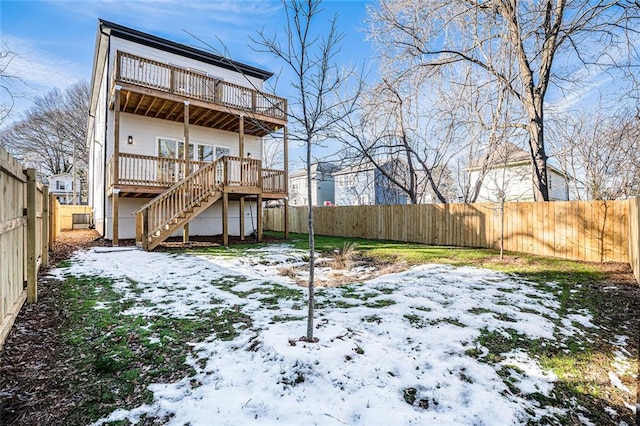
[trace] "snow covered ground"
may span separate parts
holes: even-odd
[[[281,244],[247,251],[243,256],[201,256],[134,251],[80,252],[69,267],[53,271],[53,275],[95,275],[113,278],[124,297],[139,301],[127,311],[127,315],[193,318],[215,308],[234,306],[252,319],[252,325],[233,340],[221,341],[213,334],[203,341],[193,343],[193,354],[186,360],[196,373],[175,383],[160,383],[149,386],[154,395],[153,403],[128,410],[117,410],[95,424],[125,419],[135,422],[143,415],[169,419],[169,424],[212,425],[269,424],[367,425],[400,424],[513,425],[562,414],[564,409],[542,406],[531,394],[549,395],[557,378],[520,348],[502,354],[491,362],[481,361],[490,351],[477,340],[488,333],[508,338],[545,339],[552,341],[595,326],[588,311],[574,312],[565,318],[558,317],[559,302],[549,293],[512,276],[479,268],[427,264],[346,287],[324,288],[318,293],[315,334],[320,340],[315,345],[295,340],[306,333],[306,292],[277,270],[301,263],[305,253]],[[276,286],[283,286],[298,296],[279,300],[276,310],[262,302]],[[625,362],[625,354],[617,353],[621,364]],[[137,292],[132,292],[131,283],[136,282]],[[505,374],[511,386],[505,385]]]

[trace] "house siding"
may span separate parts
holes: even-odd
[[[222,208],[221,203],[216,203],[189,222],[189,234],[192,236],[203,236],[218,235],[222,234]],[[136,222],[135,211],[151,200],[149,199],[135,198],[120,198],[118,207],[119,211],[119,228],[118,233],[120,239],[134,239],[136,230],[135,228]],[[256,219],[257,213],[257,208],[256,203],[246,202],[244,216],[245,232],[245,236],[249,236],[253,232],[257,225]],[[239,201],[230,201],[228,217],[229,219],[228,229],[229,235],[240,235],[239,218]],[[108,198],[107,203],[107,223],[112,223],[112,198]],[[109,226],[105,235],[105,239],[112,239],[114,234]],[[175,232],[172,236],[178,237],[182,237],[182,231],[180,230]]]
[[[335,204],[335,195],[334,180],[333,176],[319,173],[315,173],[312,178],[312,205],[319,207],[324,206],[325,200]],[[306,181],[307,177],[306,174],[301,176],[297,176],[290,178],[290,183],[289,187],[290,195],[290,205],[297,206],[307,205],[307,190]]]
[[[157,141],[158,137],[184,141],[184,124],[176,122],[130,114],[121,113],[120,140],[120,152],[124,153],[154,156],[158,155]],[[232,156],[239,156],[239,135],[235,133],[191,125],[189,129],[189,143],[229,147]],[[245,147],[245,154],[250,152],[253,159],[261,159],[261,138],[245,135],[244,143]],[[134,144],[128,144],[127,140],[129,135],[133,136]]]
[[[109,56],[110,66],[112,70],[115,62],[116,51],[121,51],[156,61],[164,64],[168,64],[193,70],[193,71],[202,72],[225,81],[259,90],[263,89],[263,81],[258,78],[243,75],[242,73],[236,72],[175,54],[136,43],[116,37],[111,37],[111,46]]]
[[[325,202],[330,202],[331,204],[335,204],[335,189],[334,180],[333,176],[321,175],[320,174],[320,178],[315,182],[315,188],[316,198],[314,201],[314,205],[319,206],[324,206]]]
[[[370,205],[375,203],[375,199],[374,174],[373,170],[365,170],[351,173],[342,173],[334,175],[335,183],[335,193],[336,205],[346,206],[353,205]],[[343,178],[345,183],[341,187],[341,178]]]
[[[107,118],[107,112],[106,108],[108,84],[107,70],[104,66],[103,72],[100,78],[99,93],[95,113],[94,128],[89,131],[94,135],[90,145],[89,180],[88,201],[92,208],[92,215],[94,219],[94,224],[96,229],[100,234],[104,234],[105,228],[104,220],[105,186],[105,150],[107,146],[107,141],[105,133],[105,122]]]
[[[492,169],[487,172],[483,180],[476,202],[500,202],[499,193],[504,189],[506,202],[517,202],[534,201],[532,176],[530,165],[520,165]],[[549,194],[549,200],[567,200],[566,185],[564,177],[553,170],[548,170],[548,176],[551,184]],[[472,188],[477,181],[480,175],[480,171],[470,171],[470,184]]]

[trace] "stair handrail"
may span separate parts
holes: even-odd
[[[144,249],[150,235],[160,230],[208,196],[214,193],[219,187],[223,185],[227,175],[223,169],[222,181],[217,181],[217,168],[225,165],[223,158],[220,158],[192,173],[135,211],[137,228],[136,237],[140,236]],[[149,214],[151,209],[156,209],[158,214]],[[138,224],[138,219],[141,215],[142,223]],[[188,189],[182,192],[184,188]]]
[[[190,179],[195,175],[202,172],[203,173],[211,168],[215,168],[214,164],[223,164],[223,158],[225,157],[221,157],[209,163],[204,166],[193,172],[185,178],[179,181],[172,186],[168,188],[162,193],[145,204],[136,210],[133,214],[138,214],[163,197],[170,195],[169,193],[177,188],[182,186],[186,181]],[[217,185],[223,185],[224,181],[220,182],[216,182]],[[224,174],[223,177],[224,180]]]

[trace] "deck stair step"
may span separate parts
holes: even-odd
[[[136,211],[136,223],[141,235],[141,243],[144,249],[151,250],[164,241],[175,232],[216,202],[221,199],[222,193],[219,189],[216,180],[216,168],[220,164],[218,159],[188,176]]]

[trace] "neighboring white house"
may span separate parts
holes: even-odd
[[[312,202],[313,206],[322,206],[335,204],[335,199],[334,176],[332,175],[338,168],[335,164],[328,162],[318,162],[311,165],[312,185]],[[290,174],[289,179],[289,204],[293,206],[306,206],[308,197],[307,184],[307,171],[303,169]]]
[[[80,204],[81,202],[81,182],[79,178],[75,178],[75,203],[74,202],[74,180],[71,173],[62,173],[53,175],[48,178],[49,186],[49,194],[54,195],[60,204],[68,205],[73,204]]]
[[[485,164],[484,177],[478,192],[477,202],[500,202],[504,196],[504,202],[523,201],[534,201],[533,182],[533,168],[530,156],[528,152],[511,143],[506,143],[501,145],[493,152],[489,156]],[[568,200],[568,193],[567,176],[561,171],[548,163],[549,201]],[[469,179],[471,187],[475,186],[482,173],[481,163],[477,161],[465,170],[470,174]]]
[[[408,200],[406,193],[393,183],[371,163],[367,162],[362,164],[346,167],[333,173],[335,181],[335,204],[339,206],[376,205],[407,204]],[[384,167],[394,167],[393,161],[389,161],[382,166]]]
[[[134,238],[152,248],[171,235],[223,235],[226,242],[229,235],[249,235],[256,231],[261,235],[260,211],[263,200],[286,199],[286,170],[262,169],[263,137],[286,126],[286,99],[262,92],[264,81],[273,76],[270,72],[100,19],[98,26],[93,68],[87,138],[89,150],[89,202],[92,206],[96,230],[116,244],[119,238]],[[285,151],[288,141],[283,137]]]

